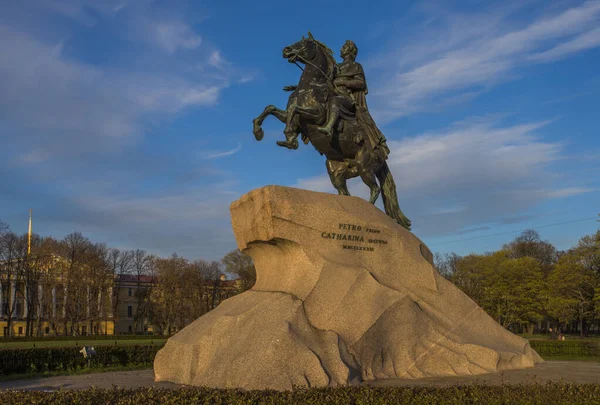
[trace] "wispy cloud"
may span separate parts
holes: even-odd
[[[154,39],[159,46],[168,53],[173,53],[180,49],[187,50],[191,50],[199,47],[202,42],[201,37],[193,31],[193,29],[187,24],[181,21],[164,21],[152,25],[154,37]]]
[[[463,94],[476,94],[515,76],[515,69],[523,64],[537,62],[549,62],[600,45],[600,32],[596,25],[600,14],[600,1],[592,0],[563,10],[550,16],[540,14],[529,24],[519,27],[517,23],[506,24],[506,20],[516,11],[515,5],[508,3],[501,8],[471,14],[459,13],[451,10],[443,15],[435,15],[437,25],[424,27],[414,38],[403,38],[399,49],[386,49],[386,55],[374,58],[372,66],[383,71],[375,76],[389,79],[376,81],[371,93],[376,117],[382,121],[389,121],[419,111],[427,110]]]
[[[163,51],[174,52],[181,49],[191,49],[200,45],[200,38],[187,23],[169,14],[167,23],[142,9],[128,5],[127,15],[109,27],[117,34],[113,38],[129,34],[127,29],[153,29],[155,49],[143,50],[143,57],[148,67],[142,71],[118,67],[104,67],[88,63],[78,58],[69,39],[73,35],[62,31],[55,34],[50,29],[47,35],[40,35],[40,30],[29,27],[25,24],[8,24],[9,13],[0,22],[0,87],[4,96],[0,99],[0,117],[11,129],[3,135],[14,137],[14,152],[10,157],[15,164],[37,164],[54,156],[78,155],[91,152],[98,153],[113,152],[138,141],[144,132],[149,117],[154,122],[188,108],[214,106],[219,100],[221,91],[232,84],[231,76],[238,68],[226,60],[213,44],[208,50],[180,61],[176,54],[165,59]],[[99,6],[85,0],[58,2],[42,0],[43,8],[35,10],[51,21],[54,15],[63,15],[79,22],[83,16],[93,15],[96,20],[111,16],[122,3],[106,4]],[[215,74],[199,73],[185,69],[192,60],[212,67]],[[29,144],[34,144],[46,153],[34,155],[29,150]],[[139,47],[131,50],[131,58],[135,60]],[[102,30],[102,25],[89,30]],[[117,40],[116,47],[125,45]],[[151,69],[155,64],[160,66],[155,70]]]
[[[238,152],[242,149],[242,144],[238,142],[238,145],[233,149],[227,151],[219,152],[213,152],[205,153],[203,158],[206,159],[216,159],[224,157],[230,156]]]
[[[564,188],[554,190],[546,191],[541,192],[549,198],[563,198],[570,197],[582,194],[597,191],[593,188],[575,187],[570,187]]]
[[[43,7],[70,18],[82,25],[90,28],[96,25],[99,20],[99,14],[111,15],[122,9],[125,5],[115,0],[106,0],[102,1],[90,0],[39,0],[38,3]]]
[[[503,218],[519,216],[542,201],[554,198],[562,198],[591,191],[589,187],[574,186],[566,188],[555,188],[554,184],[558,182],[553,170],[554,164],[563,158],[564,145],[558,142],[545,142],[538,134],[552,121],[543,121],[510,126],[502,125],[498,118],[482,117],[463,121],[443,130],[404,137],[403,141],[388,141],[391,152],[388,163],[394,176],[402,209],[413,222],[415,232],[426,237],[458,232],[466,228],[478,228]],[[312,178],[298,180],[294,186],[318,191],[336,193],[326,174]],[[365,198],[368,194],[367,186],[355,179],[350,184],[350,193]]]
[[[575,53],[600,46],[600,28],[597,28],[584,33],[569,41],[556,46],[546,51],[534,54],[529,57],[530,60],[541,62],[549,62],[563,58]]]
[[[590,95],[594,93],[593,91],[584,91],[582,92],[578,92],[564,96],[555,98],[544,102],[543,104],[547,104],[545,105],[559,103],[567,101],[569,101],[582,97]]]

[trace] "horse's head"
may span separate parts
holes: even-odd
[[[309,31],[308,38],[303,38],[299,41],[283,49],[283,57],[287,59],[291,63],[295,63],[300,62],[308,66],[302,76],[309,72],[311,76],[315,74],[317,78],[319,77],[323,80],[331,80],[332,75],[334,70],[337,65],[332,51],[323,43],[315,39]]]
[[[283,49],[283,57],[291,63],[301,62],[302,63],[306,63],[306,61],[310,61],[314,60],[317,56],[318,48],[319,44],[314,39],[311,33],[309,32],[309,37],[307,38],[302,37],[300,41],[288,46]]]

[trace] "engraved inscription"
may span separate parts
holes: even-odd
[[[363,251],[374,251],[376,246],[387,245],[388,241],[382,238],[379,234],[381,234],[381,230],[368,226],[364,226],[356,224],[346,223],[338,223],[338,226],[335,232],[331,231],[323,231],[320,236],[324,239],[335,241],[354,242],[359,244],[342,244],[341,248],[346,250]]]
[[[370,247],[361,246],[343,245],[343,249],[357,250],[374,251],[374,248]]]

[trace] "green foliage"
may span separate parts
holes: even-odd
[[[5,375],[21,373],[54,371],[65,371],[81,369],[88,366],[88,362],[79,351],[82,347],[51,347],[49,348],[14,349],[0,349],[0,375]],[[129,345],[125,346],[101,346],[95,347],[96,354],[89,362],[89,368],[101,368],[111,366],[124,366],[144,364],[152,364],[156,353],[161,349],[163,345]]]
[[[538,354],[544,358],[561,357],[600,357],[600,342],[596,340],[567,340],[563,341],[543,340],[530,340],[530,345]]]
[[[582,338],[586,333],[584,329],[600,320],[600,231],[581,238],[576,246],[565,252],[559,252],[549,243],[541,240],[538,233],[529,229],[503,247],[500,251],[481,255],[473,254],[463,257],[452,255],[437,255],[436,263],[441,272],[470,297],[491,316],[506,328],[521,325],[531,334],[533,325],[542,320],[550,321],[552,326],[560,325],[571,329],[576,324]]]
[[[553,382],[544,385],[538,384],[504,385],[495,386],[483,385],[468,385],[448,387],[390,387],[356,386],[334,388],[296,389],[292,391],[281,392],[270,390],[243,391],[230,389],[188,388],[175,390],[150,388],[130,389],[115,389],[63,390],[51,392],[27,391],[10,391],[0,392],[6,403],[16,405],[47,404],[95,404],[99,403],[122,404],[206,404],[217,405],[234,404],[238,405],[249,404],[384,404],[531,404],[600,404],[600,384],[576,384]]]
[[[452,279],[457,285],[491,316],[505,327],[516,324],[526,324],[540,320],[542,316],[544,298],[547,289],[540,263],[534,259],[529,257],[512,258],[507,251],[500,251],[492,254],[482,255],[470,255],[458,261]]]
[[[561,258],[549,276],[550,294],[550,315],[563,322],[567,322],[580,319],[585,319],[591,316],[594,311],[594,302],[595,286],[598,285],[598,281],[593,272],[583,264],[583,258],[575,251],[568,253]]]
[[[501,250],[508,251],[510,258],[522,258],[526,257],[534,259],[538,262],[545,273],[547,274],[551,268],[556,262],[558,258],[558,254],[556,248],[551,244],[545,241],[542,241],[537,231],[533,230],[525,230],[511,242],[503,246]]]

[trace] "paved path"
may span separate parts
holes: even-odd
[[[531,368],[516,370],[511,370],[498,373],[485,374],[476,376],[450,377],[438,377],[426,378],[415,380],[404,380],[394,379],[380,380],[364,383],[366,384],[382,386],[447,386],[463,384],[481,383],[491,385],[529,383],[544,383],[548,381],[558,381],[563,380],[567,382],[580,383],[600,383],[600,362],[584,361],[547,361]]]
[[[548,361],[533,368],[467,377],[439,377],[414,380],[401,380],[397,379],[381,380],[364,383],[367,384],[381,386],[446,386],[477,383],[490,384],[517,384],[522,382],[529,383],[564,380],[569,382],[584,383],[600,383],[600,363],[583,361]],[[102,388],[111,388],[115,386],[126,388],[153,387],[166,388],[178,388],[183,386],[177,384],[163,382],[155,384],[152,370],[136,370],[90,374],[75,376],[64,376],[0,382],[0,389],[38,390],[75,389],[84,389],[93,387]]]

